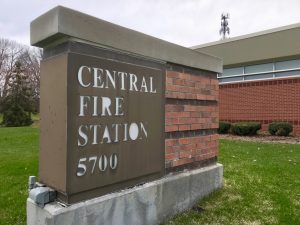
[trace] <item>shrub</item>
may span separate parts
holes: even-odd
[[[3,114],[3,119],[2,124],[3,124],[8,127],[12,127],[27,126],[31,125],[34,122],[31,120],[31,116],[30,113],[24,111],[21,107],[17,106],[12,106],[14,107],[10,107],[10,109],[5,111]]]
[[[261,129],[261,125],[260,123],[252,122],[241,122],[239,123],[235,123],[231,125],[231,133],[238,135],[254,135],[258,132],[257,131]]]
[[[272,135],[283,136],[287,136],[293,131],[293,127],[290,123],[286,122],[272,122],[274,123],[270,123],[268,129],[270,134]]]
[[[231,125],[229,122],[224,122],[220,121],[219,123],[219,127],[218,132],[220,134],[227,134],[229,132]]]

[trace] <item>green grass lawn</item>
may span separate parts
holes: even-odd
[[[208,224],[219,225],[245,224],[249,225],[270,224],[275,224],[282,225],[286,224],[293,225],[300,225],[300,145],[278,144],[266,144],[221,140],[221,144],[219,162],[223,164],[225,169],[224,176],[225,181],[223,189],[214,193],[197,204],[205,210],[201,213],[190,211],[177,216],[165,224]]]
[[[300,224],[300,145],[276,144],[264,144],[256,143],[227,141],[221,140],[219,161],[224,165],[225,169],[224,175],[225,179],[224,188],[201,201],[198,205],[205,210],[200,213],[189,211],[177,216],[165,224],[241,224],[253,225],[264,224],[288,224],[295,225]],[[26,215],[27,181],[29,175],[37,175],[38,159],[38,128],[34,126],[26,128],[0,128],[0,224],[14,225],[15,224],[26,224]]]
[[[26,224],[26,199],[28,195],[27,188],[28,177],[31,175],[37,175],[38,159],[38,129],[33,127],[6,128],[2,127],[0,130],[0,224],[14,225],[17,224]]]

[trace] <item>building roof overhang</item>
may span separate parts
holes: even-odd
[[[285,59],[300,58],[300,44],[298,41],[300,38],[300,23],[290,25],[263,31],[218,41],[195,46],[191,47],[191,49],[216,56],[223,59],[224,68],[225,67],[236,65],[243,65],[256,63],[269,62],[280,59]]]

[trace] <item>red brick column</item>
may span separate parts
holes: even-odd
[[[281,121],[290,122],[293,126],[294,130],[294,134],[300,134],[300,78],[285,78],[266,81],[255,81],[232,84],[224,84],[220,85],[220,120],[232,122],[247,121],[256,121],[261,123],[263,130],[267,131],[268,124],[274,121]]]
[[[171,171],[203,166],[209,163],[215,163],[218,152],[218,136],[217,132],[218,124],[218,82],[215,73],[198,70],[193,70],[177,66],[168,65],[166,73],[166,85],[165,126],[166,137],[165,142],[165,159],[167,171]]]

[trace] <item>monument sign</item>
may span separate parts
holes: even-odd
[[[37,18],[31,24],[31,44],[43,48],[43,59],[41,63],[40,124],[39,183],[35,182],[34,176],[30,177],[30,190],[27,202],[27,224],[56,225],[141,224],[146,225],[163,223],[169,218],[194,206],[197,201],[222,186],[223,166],[217,163],[218,147],[218,87],[217,74],[222,72],[222,60],[187,48],[158,39],[64,7],[58,6]]]
[[[122,60],[115,59],[121,54],[111,52],[112,59],[98,57],[76,53],[67,53],[46,58],[42,63],[41,110],[42,119],[41,124],[40,181],[59,191],[58,196],[60,200],[69,203],[93,197],[122,188],[162,176],[164,172],[164,103],[163,99],[164,87],[164,75],[163,64],[155,64],[157,67],[150,67],[136,62],[132,63],[133,57],[123,55]],[[131,61],[125,61],[129,57]],[[61,117],[65,118],[62,122]]]

